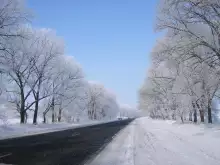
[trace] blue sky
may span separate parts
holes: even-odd
[[[94,80],[102,83],[108,88],[115,92],[118,98],[119,102],[125,103],[134,106],[137,102],[137,91],[145,78],[147,69],[150,63],[149,56],[151,50],[158,36],[153,30],[157,0],[27,0],[28,6],[33,10],[35,17],[33,21],[34,26],[51,28],[56,30],[57,34],[64,38],[66,45],[66,53],[69,55],[73,55],[77,61],[81,64],[88,80]]]

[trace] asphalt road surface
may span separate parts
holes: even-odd
[[[125,121],[120,121],[90,126],[82,128],[77,128],[71,129],[39,135],[36,135],[19,138],[0,140],[0,163],[12,164],[21,165],[77,165],[84,164],[84,162],[99,151],[102,146],[112,140],[112,139],[116,133],[127,125],[132,120],[123,120]]]

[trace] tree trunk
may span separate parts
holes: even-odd
[[[172,120],[175,120],[175,117],[173,113],[172,116]]]
[[[50,109],[52,105],[50,104],[53,104],[49,102],[47,106],[47,107],[43,113],[43,123],[46,123],[47,121],[46,116]]]
[[[204,111],[203,110],[199,110],[200,114],[201,122],[204,122]]]
[[[91,119],[90,110],[88,110],[88,118]]]
[[[184,118],[182,114],[181,115],[181,120],[183,124],[184,122]]]
[[[194,102],[192,102],[193,112],[193,118],[194,116],[193,121],[195,123],[197,123],[197,113],[196,106]]]
[[[203,108],[202,110],[203,106],[200,106],[198,102],[196,102],[197,108],[199,109],[201,122],[204,122],[204,111]]]
[[[208,123],[212,123],[212,115],[211,106],[211,102],[209,100],[208,107]]]
[[[26,111],[25,110],[25,106],[24,93],[22,88],[21,90],[21,101],[20,114],[20,123],[23,124],[25,123],[25,117]]]
[[[46,113],[43,113],[43,123],[46,123]]]
[[[189,115],[189,121],[192,121],[192,112],[190,112]]]
[[[25,123],[25,112],[26,111],[22,110],[20,112],[20,123],[23,124]]]
[[[97,120],[97,115],[95,111],[94,116],[94,120]]]
[[[58,118],[58,122],[61,122],[62,109],[63,108],[59,108]]]
[[[55,120],[55,116],[53,108],[52,109],[52,121],[54,124]]]
[[[194,118],[193,122],[194,120],[194,123],[197,123],[197,114],[196,109],[193,114]]]
[[[27,123],[28,117],[28,115],[26,111],[25,112],[25,123]]]
[[[24,107],[24,102],[21,103],[20,114],[20,123],[23,124],[25,123],[25,115],[26,113]]]
[[[182,123],[184,123],[183,116],[179,117],[181,118]]]
[[[95,120],[96,119],[95,108],[95,104],[93,100],[92,109],[92,120]]]
[[[36,100],[35,105],[35,107],[33,119],[33,124],[37,124],[38,111],[39,103],[39,93],[37,93],[36,95],[35,102]]]
[[[54,112],[55,108],[54,98],[52,98],[52,102],[51,106],[52,110],[52,122],[55,122],[55,110]]]

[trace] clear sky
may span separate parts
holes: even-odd
[[[33,21],[34,26],[39,27],[43,27],[55,29],[58,35],[62,36],[64,38],[66,45],[66,53],[69,55],[73,55],[78,62],[81,63],[88,80],[98,81],[102,83],[108,88],[115,92],[118,97],[119,102],[129,104],[134,106],[137,102],[137,91],[145,78],[147,69],[150,63],[149,58],[149,54],[158,36],[155,33],[153,28],[154,24],[157,0],[27,0],[28,6],[33,10],[35,17]]]

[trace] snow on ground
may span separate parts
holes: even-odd
[[[171,121],[152,120],[148,118],[139,118],[134,121],[119,133],[111,143],[96,157],[89,163],[86,164],[93,165],[187,165],[220,165],[220,129],[217,127],[212,127],[211,129],[204,125],[181,124],[175,124]]]

